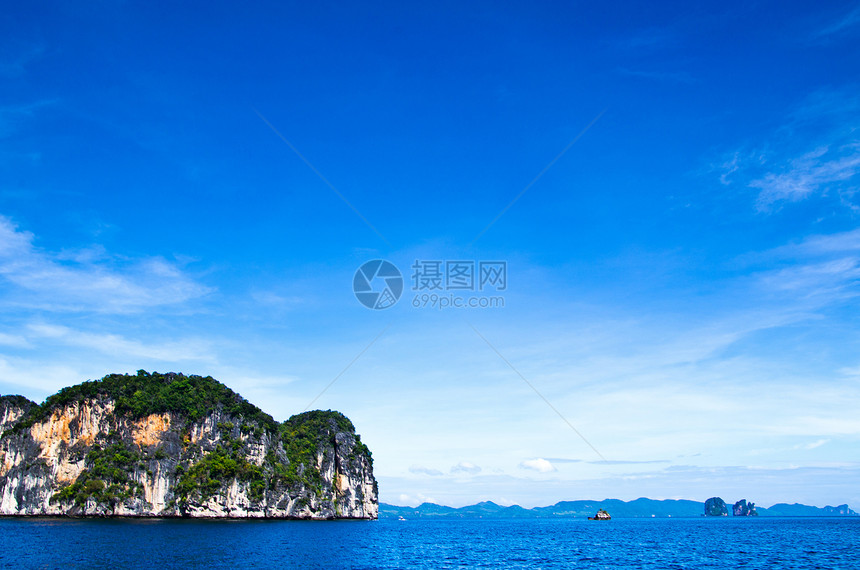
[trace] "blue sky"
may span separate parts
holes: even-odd
[[[40,400],[65,385],[138,368],[214,375],[281,420],[309,405],[346,412],[373,451],[382,501],[406,505],[430,500],[455,506],[487,500],[533,506],[580,498],[682,498],[860,504],[859,409],[860,147],[860,8],[844,2],[668,3],[373,3],[263,3],[239,9],[228,3],[105,2],[15,5],[0,17],[0,389]],[[504,260],[509,274],[503,309],[414,309],[409,267],[417,260]],[[403,271],[407,289],[395,307],[374,311],[359,304],[351,289],[356,268],[372,259],[388,259]]]

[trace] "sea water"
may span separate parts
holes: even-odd
[[[684,519],[614,519],[610,521],[590,521],[579,519],[482,520],[258,521],[144,519],[0,518],[0,567],[66,569],[76,568],[271,568],[275,567],[356,568],[736,568],[812,569],[817,568],[860,568],[860,518],[726,518]]]

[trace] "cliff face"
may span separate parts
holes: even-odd
[[[23,398],[2,397],[0,407],[0,515],[168,516],[256,518],[377,518],[377,488],[369,452],[346,417],[336,412],[307,412],[279,424],[212,378],[140,373],[136,376],[111,376],[61,391],[39,407]]]

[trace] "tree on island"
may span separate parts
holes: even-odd
[[[705,516],[728,516],[728,509],[724,500],[719,497],[712,497],[705,502],[704,509]]]

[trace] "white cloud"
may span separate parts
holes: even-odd
[[[0,216],[0,276],[17,287],[5,295],[5,305],[57,311],[92,311],[104,313],[132,313],[161,306],[181,304],[208,294],[213,290],[196,282],[176,266],[160,258],[149,258],[133,261],[112,259],[92,259],[85,256],[78,261],[70,260],[67,252],[56,254],[43,251],[33,245],[34,237],[31,233],[19,230],[8,218]]]
[[[540,458],[534,458],[536,459],[526,460],[520,463],[519,467],[523,469],[533,470],[542,473],[548,473],[557,471],[556,467],[546,459]]]
[[[414,495],[402,493],[398,497],[398,505],[416,507],[424,503],[434,503],[439,504],[439,501],[430,496],[425,495],[421,493],[418,493]]]
[[[450,470],[452,474],[453,473],[459,473],[476,474],[481,471],[481,467],[469,462],[464,462],[460,461],[457,465],[452,466]]]

